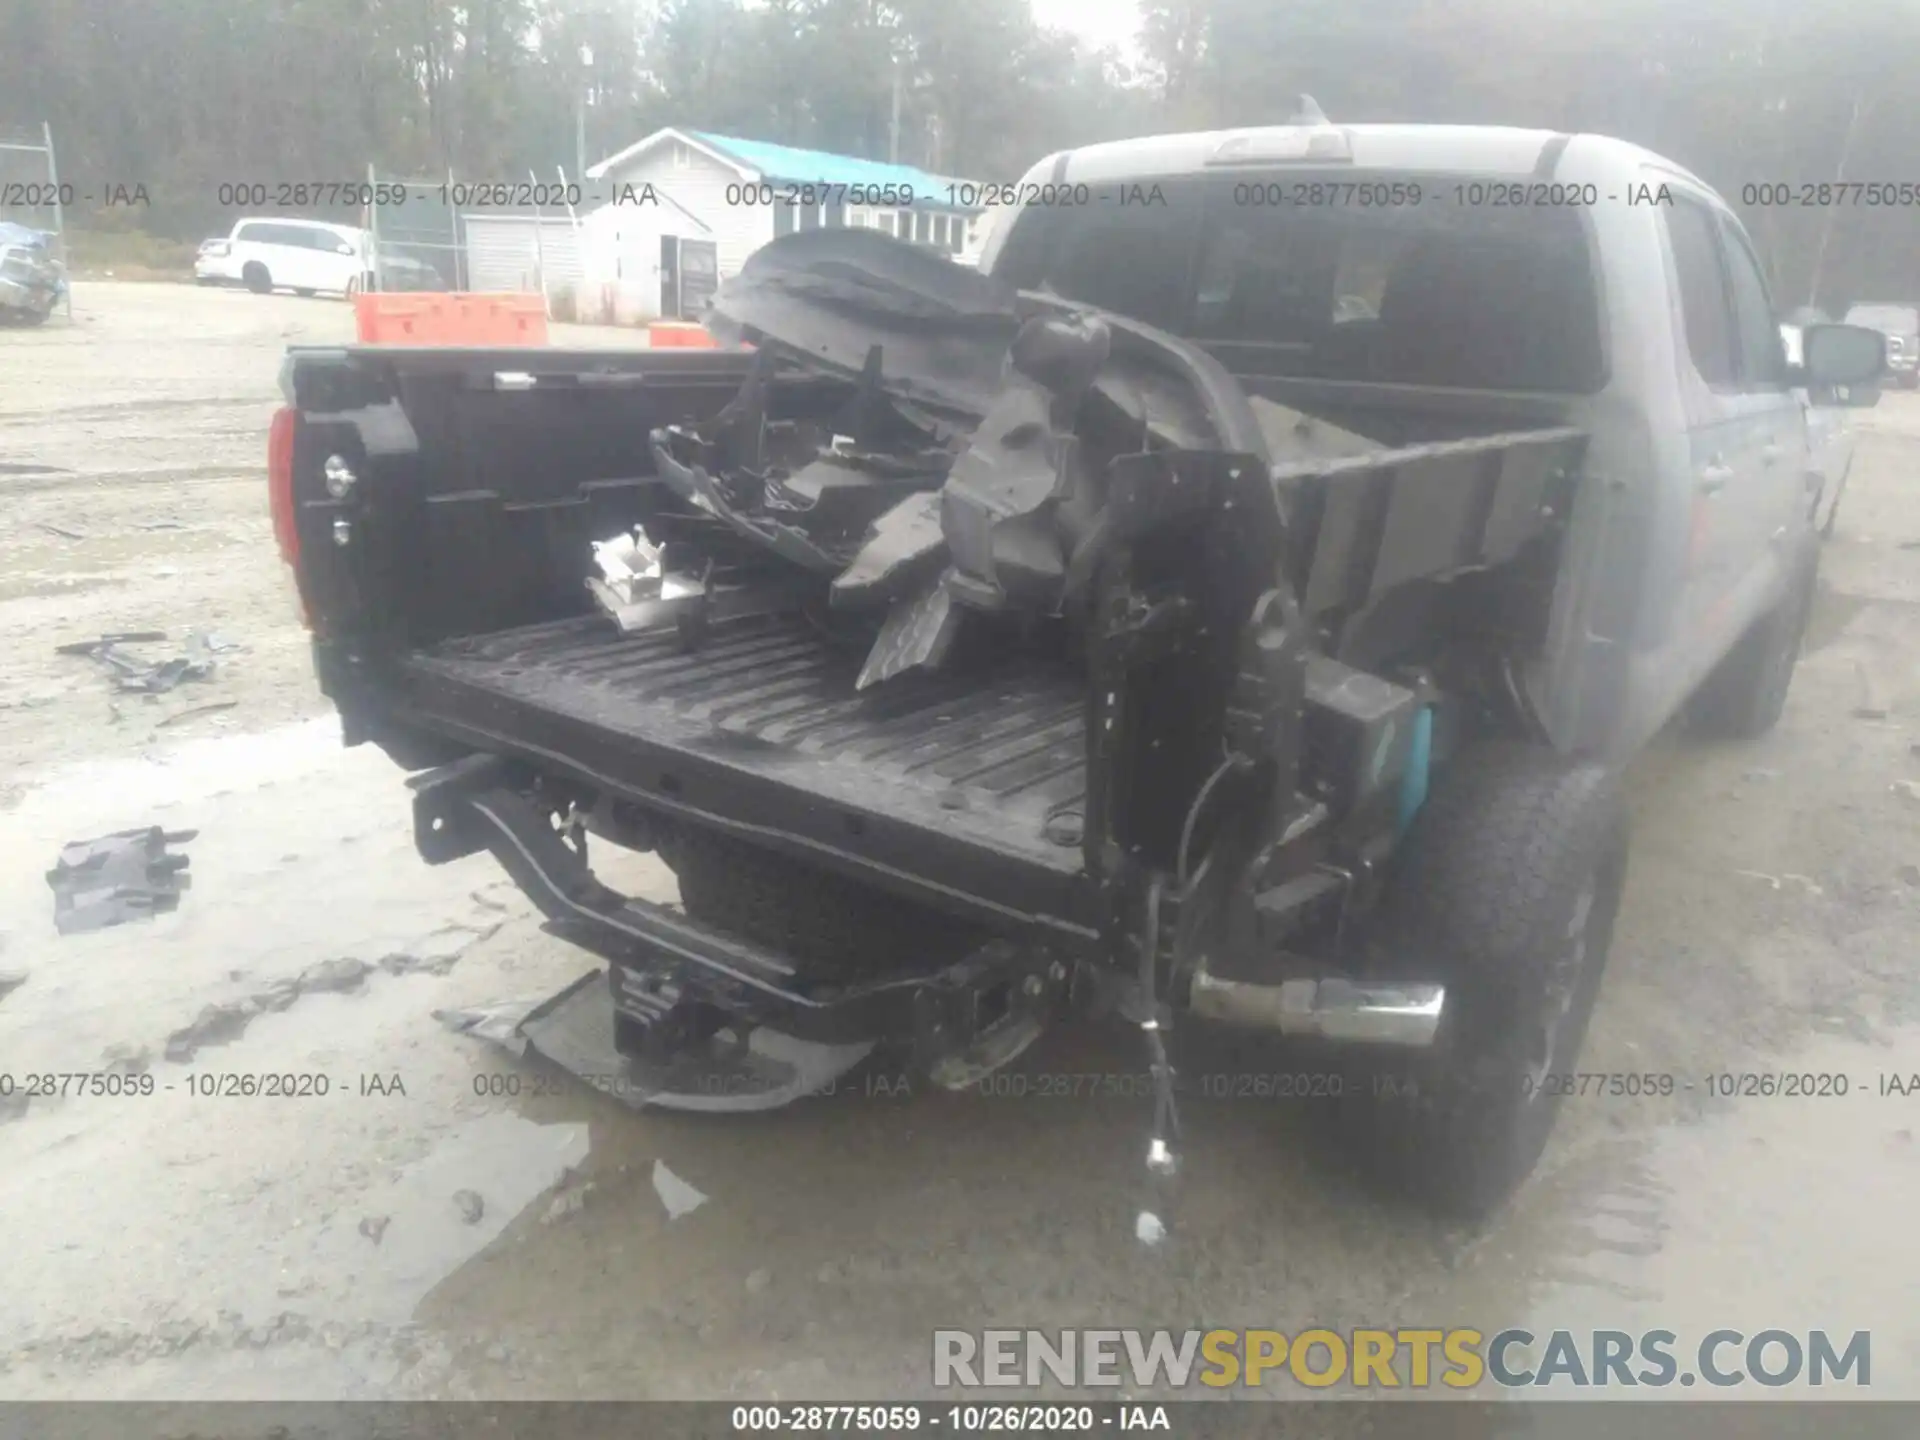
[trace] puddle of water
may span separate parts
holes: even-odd
[[[95,1335],[100,1345],[132,1347],[166,1321],[215,1326],[223,1343],[239,1333],[265,1346],[285,1315],[301,1335],[328,1323],[370,1333],[405,1326],[429,1292],[484,1249],[588,1152],[587,1128],[578,1124],[543,1125],[506,1113],[485,1114],[405,1145],[339,1122],[341,1111],[302,1118],[258,1104],[247,1114],[165,1097],[124,1103],[148,1107],[132,1124],[60,1113],[10,1127],[6,1185],[0,1192],[0,1226],[22,1242],[10,1261],[8,1314],[0,1318],[0,1346],[44,1343],[55,1334]],[[111,1299],[98,1293],[102,1277],[111,1277]]]
[[[501,1235],[515,1218],[588,1156],[588,1127],[583,1124],[542,1125],[506,1112],[479,1117],[442,1138],[431,1151],[387,1184],[367,1190],[356,1202],[357,1216],[340,1216],[322,1228],[304,1259],[308,1269],[304,1281],[333,1294],[360,1321],[398,1325],[410,1320],[428,1293]]]
[[[526,911],[487,856],[430,868],[414,854],[404,777],[376,750],[343,751],[331,721],[251,735],[186,742],[145,759],[85,764],[27,776],[20,806],[0,816],[0,918],[7,932],[4,966],[26,978],[0,998],[0,1053],[16,1091],[0,1122],[0,1233],[12,1237],[0,1349],[32,1344],[69,1363],[143,1362],[158,1324],[213,1327],[181,1353],[224,1353],[237,1334],[243,1347],[313,1346],[321,1325],[345,1325],[363,1337],[406,1324],[428,1292],[483,1249],[588,1149],[584,1124],[540,1125],[475,1096],[475,1053],[433,1024],[465,949]],[[44,875],[64,841],[153,824],[199,832],[184,847],[193,881],[176,913],[84,935],[58,937]],[[150,1092],[19,1101],[23,1075],[106,1072],[119,1056],[153,1082]],[[226,1093],[222,1076],[308,1077],[296,1098]],[[578,969],[578,954],[552,945],[515,958],[537,989],[550,957]],[[188,1033],[202,1037],[192,1054],[167,1052]],[[480,1196],[476,1214],[462,1216],[457,1193]]]
[[[472,892],[502,879],[486,856],[429,868],[414,853],[404,775],[377,750],[343,750],[335,722],[327,720],[251,735],[188,741],[144,758],[68,766],[23,777],[21,803],[0,816],[0,931],[4,931],[5,966],[29,977],[0,1004],[0,1048],[13,1068],[89,1069],[115,1044],[149,1048],[158,1057],[168,1036],[192,1023],[205,1007],[234,1005],[345,955],[373,964],[389,953],[432,954],[435,932],[454,928],[477,936],[498,927],[504,911],[475,903]],[[189,886],[174,913],[101,931],[60,937],[53,926],[53,897],[44,878],[65,842],[153,825],[198,832],[176,850],[189,858]]]
[[[1829,1037],[1778,1066],[1782,1073],[1847,1076],[1845,1097],[1729,1099],[1700,1123],[1674,1125],[1653,1135],[1637,1158],[1609,1154],[1599,1165],[1574,1167],[1592,1188],[1577,1198],[1575,1220],[1544,1260],[1552,1279],[1534,1294],[1525,1326],[1541,1338],[1557,1329],[1673,1330],[1682,1371],[1692,1369],[1698,1342],[1714,1330],[1828,1332],[1838,1354],[1861,1329],[1871,1334],[1871,1389],[1831,1383],[1816,1392],[1802,1378],[1782,1388],[1695,1386],[1610,1391],[1616,1398],[1766,1398],[1770,1395],[1885,1400],[1920,1400],[1920,1321],[1913,1304],[1913,1282],[1920,1273],[1920,1098],[1881,1094],[1883,1076],[1920,1076],[1920,1034],[1903,1033],[1883,1048]],[[1743,1343],[1716,1352],[1720,1368],[1745,1367]],[[1567,1398],[1574,1393],[1556,1388],[1541,1398]]]

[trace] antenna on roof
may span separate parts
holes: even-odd
[[[1316,101],[1309,95],[1302,93],[1298,98],[1295,112],[1289,119],[1287,123],[1291,125],[1314,126],[1325,126],[1331,123]]]

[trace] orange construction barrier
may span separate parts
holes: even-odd
[[[355,298],[357,338],[364,344],[483,346],[538,346],[548,344],[546,301],[538,294],[502,293],[359,293]]]
[[[652,348],[718,348],[717,341],[704,326],[695,322],[660,321],[650,323],[648,327],[649,343]]]

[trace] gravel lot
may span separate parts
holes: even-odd
[[[73,324],[0,334],[0,750],[0,1072],[142,1070],[174,1089],[134,1098],[0,1099],[0,1227],[9,1251],[0,1320],[0,1394],[29,1397],[871,1397],[925,1393],[935,1326],[1384,1325],[1873,1330],[1875,1398],[1920,1398],[1920,1332],[1909,1285],[1920,1269],[1920,1100],[1878,1095],[1879,1076],[1920,1072],[1920,790],[1920,658],[1920,398],[1896,393],[1860,418],[1862,445],[1784,724],[1763,743],[1713,748],[1663,741],[1637,765],[1635,868],[1583,1070],[1676,1073],[1699,1084],[1670,1098],[1571,1101],[1541,1173],[1499,1225],[1476,1235],[1382,1206],[1320,1156],[1298,1114],[1269,1100],[1189,1106],[1187,1169],[1170,1243],[1149,1253],[1130,1240],[1145,1106],[1123,1100],[845,1094],[765,1117],[636,1116],[438,1025],[434,1010],[550,993],[589,965],[544,933],[488,857],[430,869],[413,857],[402,778],[380,754],[344,750],[319,695],[264,509],[264,442],[283,347],[350,338],[341,303],[137,285],[81,284]],[[44,875],[63,840],[156,823],[192,829],[193,886],[175,915],[92,935],[56,939]],[[227,641],[214,676],[151,700],[113,692],[97,665],[54,648],[112,631],[167,630],[163,657],[192,626]],[[1792,1068],[1850,1076],[1847,1099],[1708,1099],[1707,1074]],[[1127,1037],[1064,1031],[1023,1062],[1027,1077],[1142,1070]],[[199,1098],[189,1076],[254,1071],[326,1073],[328,1096],[293,1100]],[[672,1219],[656,1185],[662,1164],[707,1199]],[[634,860],[625,883],[664,895],[671,877]],[[1284,1070],[1285,1057],[1245,1052],[1207,1065]],[[555,343],[619,344],[630,337],[590,330]]]

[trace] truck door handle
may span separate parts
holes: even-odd
[[[1698,480],[1698,488],[1702,494],[1714,495],[1723,489],[1732,477],[1733,469],[1716,458],[1700,469]]]

